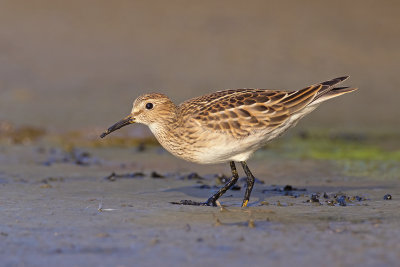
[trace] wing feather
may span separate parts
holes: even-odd
[[[290,92],[274,90],[258,89],[242,89],[221,91],[185,101],[179,107],[182,117],[186,120],[194,120],[194,123],[201,126],[207,130],[222,132],[233,135],[236,138],[243,138],[257,131],[264,131],[269,132],[282,125],[287,121],[289,117],[298,112],[308,105],[317,97],[326,92],[332,91],[333,86],[346,79],[346,77],[342,77],[310,86],[300,90]]]

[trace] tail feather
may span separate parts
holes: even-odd
[[[316,104],[326,100],[340,95],[349,92],[353,91],[357,88],[341,87],[334,87],[337,85],[347,79],[350,76],[344,76],[318,83],[300,90],[289,93],[286,97],[281,100],[281,103],[285,105],[289,110],[290,113],[296,112],[307,106]]]
[[[340,93],[344,93],[351,92],[358,89],[359,88],[343,87],[337,87],[333,88],[330,92],[331,93],[337,94]]]
[[[325,85],[330,87],[342,82],[349,78],[349,76],[343,76],[341,77],[335,78],[331,80],[319,83],[322,85]]]

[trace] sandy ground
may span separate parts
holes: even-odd
[[[0,256],[3,266],[173,266],[181,265],[202,266],[208,265],[219,266],[287,266],[295,264],[299,266],[313,265],[334,266],[396,266],[400,260],[400,246],[397,238],[400,234],[399,190],[400,183],[399,179],[381,179],[377,177],[352,177],[344,175],[334,162],[303,159],[285,159],[281,157],[263,156],[263,151],[257,152],[249,164],[258,179],[248,208],[241,208],[240,204],[244,190],[244,182],[240,181],[238,190],[229,190],[221,200],[222,207],[199,207],[174,205],[169,202],[185,199],[204,200],[220,185],[215,175],[223,173],[229,174],[229,167],[224,165],[204,166],[187,163],[174,158],[156,146],[139,153],[136,149],[118,148],[97,148],[75,153],[75,157],[67,156],[59,149],[33,145],[1,145],[0,164]],[[335,196],[347,195],[346,207],[332,201]],[[105,178],[115,171],[120,174],[136,173],[130,177]],[[318,194],[319,203],[310,201],[312,194]],[[385,194],[390,194],[393,200],[383,200]]]

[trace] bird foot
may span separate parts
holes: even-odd
[[[206,202],[198,202],[190,200],[182,200],[178,202],[171,202],[172,204],[181,205],[186,205],[203,206],[217,206],[216,202],[211,200],[207,200]]]

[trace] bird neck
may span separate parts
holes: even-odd
[[[173,139],[176,135],[178,129],[181,122],[180,116],[179,116],[177,107],[174,105],[160,112],[160,116],[154,121],[148,125],[151,131],[155,136],[160,143],[164,146],[165,140],[169,140]]]

